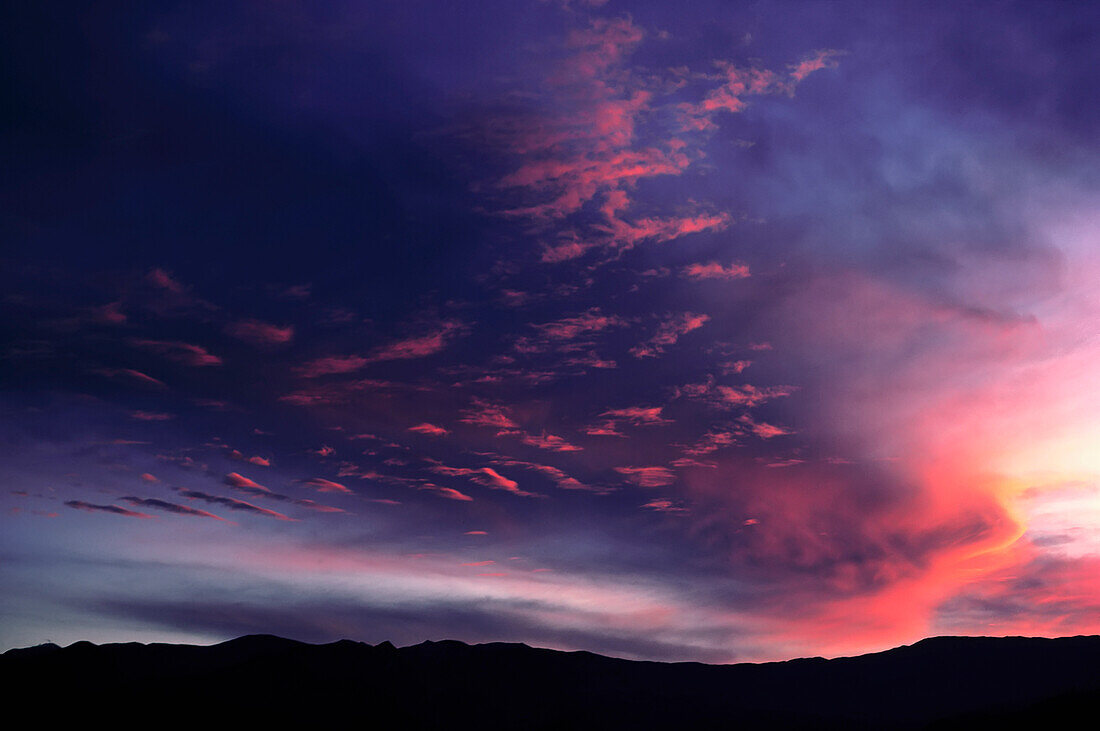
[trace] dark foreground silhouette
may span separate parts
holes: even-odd
[[[220,727],[229,722],[334,725],[362,728],[861,728],[1093,727],[1100,709],[1100,636],[1039,639],[936,637],[881,653],[830,660],[815,658],[763,664],[717,665],[626,661],[584,652],[560,652],[513,644],[467,645],[456,641],[430,642],[398,649],[386,642],[375,646],[349,641],[313,645],[257,634],[212,646],[77,643],[65,648],[49,645],[10,651],[0,657],[0,684],[9,714],[24,706],[40,720],[105,719],[114,726],[193,722]]]

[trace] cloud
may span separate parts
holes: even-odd
[[[822,51],[792,67],[790,75],[763,69],[741,69],[726,61],[717,62],[718,73],[641,73],[624,63],[646,35],[630,18],[595,18],[586,27],[570,30],[565,43],[565,56],[549,75],[536,112],[497,121],[495,142],[522,161],[496,183],[515,203],[500,209],[502,216],[526,219],[554,235],[553,242],[542,245],[541,262],[555,264],[577,259],[602,248],[622,252],[644,241],[663,242],[694,234],[722,231],[733,222],[726,212],[710,212],[693,202],[676,216],[634,215],[633,190],[645,179],[682,175],[704,155],[700,133],[716,127],[712,118],[718,111],[739,112],[746,107],[745,96],[767,94],[791,94],[810,72],[835,65],[836,51]],[[706,90],[699,89],[699,80],[720,82]],[[685,96],[702,96],[701,102],[680,101]],[[672,117],[680,121],[674,128],[667,123]],[[585,217],[594,208],[600,215]]]
[[[467,329],[463,323],[456,321],[443,321],[434,330],[426,334],[404,339],[379,348],[371,354],[369,361],[383,361],[420,358],[433,355],[443,350],[451,339]]]
[[[186,287],[176,280],[167,272],[160,268],[153,268],[146,276],[146,280],[156,287],[167,291],[174,294],[182,294],[186,292]]]
[[[114,505],[103,505],[93,504],[78,500],[69,500],[64,503],[69,507],[87,512],[104,512],[121,516],[145,519],[153,518],[153,516],[143,513],[133,511]]]
[[[450,476],[465,477],[478,484],[497,490],[508,492],[515,495],[526,497],[540,497],[542,496],[521,490],[517,482],[501,475],[493,469],[488,467],[476,468],[460,468],[452,467],[441,464],[437,464],[428,469],[435,473]]]
[[[538,434],[520,433],[519,438],[525,444],[552,451],[563,452],[568,452],[581,451],[583,448],[568,442],[562,437],[544,432]]]
[[[796,64],[789,66],[791,80],[795,85],[801,82],[814,71],[836,67],[840,56],[844,55],[843,51],[827,49],[821,49],[804,58]]]
[[[225,522],[223,518],[209,512],[173,503],[154,498],[142,498],[131,496],[126,496],[121,499],[137,507],[145,507],[157,509],[181,515],[209,518]]]
[[[445,498],[462,502],[472,502],[473,498],[455,489],[447,487],[442,487],[429,482],[423,482],[418,487],[435,493]]]
[[[204,347],[180,341],[168,341],[134,338],[128,342],[135,347],[151,351],[165,358],[188,366],[199,367],[218,366],[222,364],[221,358],[208,352]]]
[[[684,277],[695,279],[738,279],[750,277],[750,271],[748,266],[744,264],[732,264],[727,267],[715,262],[705,264],[692,264],[682,270]]]
[[[357,371],[363,367],[369,362],[368,358],[352,355],[347,356],[330,356],[314,359],[296,368],[299,374],[307,378],[314,378],[327,375],[340,374]]]
[[[656,334],[648,340],[632,348],[629,352],[636,358],[647,358],[656,357],[663,353],[665,349],[676,343],[681,336],[700,328],[711,319],[708,315],[686,312],[679,315],[667,317],[658,327]]]
[[[425,422],[408,428],[409,431],[429,436],[437,436],[435,437],[445,436],[450,433],[447,429],[427,422]]]
[[[271,465],[271,463],[269,459],[258,456],[254,456],[248,457],[238,450],[227,447],[227,456],[231,459],[238,461],[245,462],[254,465],[267,467]]]
[[[591,436],[608,436],[625,437],[618,427],[622,421],[637,426],[645,426],[666,425],[674,422],[661,416],[664,407],[628,407],[626,408],[609,410],[602,413],[603,420],[597,424],[584,427],[582,431]]]
[[[302,480],[302,483],[315,488],[323,492],[335,492],[347,494],[354,494],[352,490],[341,484],[322,478],[311,478]]]
[[[704,434],[692,445],[684,448],[684,455],[699,456],[709,454],[724,448],[738,444],[742,432],[739,430],[715,428],[709,430]]]
[[[183,488],[174,488],[178,493],[186,498],[200,500],[213,504],[223,505],[229,509],[264,516],[283,521],[293,521],[294,519],[284,514],[243,501],[232,498],[214,495],[200,491]]]
[[[615,437],[626,438],[626,435],[618,430],[616,422],[612,421],[608,421],[597,424],[585,426],[581,428],[582,432],[590,436],[611,436]]]
[[[130,412],[130,417],[135,420],[151,422],[152,421],[166,421],[175,418],[174,414],[141,410],[134,410]]]
[[[686,508],[668,499],[655,499],[641,505],[642,508],[649,509],[658,512],[676,514],[680,514],[688,512]]]
[[[602,492],[603,490],[585,484],[567,474],[557,467],[515,459],[502,457],[491,460],[494,465],[505,467],[516,467],[534,471],[542,474],[553,481],[559,488],[571,490],[583,490],[597,492]]]
[[[422,358],[441,352],[454,337],[466,331],[468,327],[459,321],[444,321],[429,333],[408,338],[377,348],[366,356],[353,355],[320,357],[295,368],[299,374],[307,378],[314,378],[326,375],[340,374],[358,371],[369,364],[377,362]]]
[[[243,341],[262,346],[273,346],[287,344],[293,339],[295,331],[293,326],[281,327],[258,320],[251,319],[237,321],[226,326],[226,333]]]
[[[676,480],[675,474],[668,468],[656,466],[638,467],[629,466],[627,467],[616,467],[615,471],[623,475],[630,481],[641,487],[651,488],[656,487],[661,487],[673,484]]]
[[[691,234],[723,230],[732,223],[732,217],[725,213],[707,214],[702,213],[694,215],[664,218],[639,218],[632,222],[618,218],[611,218],[607,224],[595,226],[596,230],[605,232],[609,237],[609,243],[619,249],[628,249],[643,241],[665,242]]]
[[[741,416],[739,420],[743,423],[757,436],[764,439],[769,439],[779,436],[792,434],[793,432],[784,428],[763,422],[758,422],[752,419],[749,415],[746,414]]]
[[[272,491],[256,482],[235,472],[231,472],[223,478],[223,483],[240,491],[255,495],[270,496]]]
[[[582,313],[541,324],[530,324],[537,334],[533,336],[522,336],[516,340],[514,348],[520,354],[538,353],[553,350],[572,352],[579,348],[575,341],[589,337],[613,328],[626,326],[629,321],[614,315],[606,315],[596,306]]]
[[[673,422],[662,416],[663,407],[643,407],[637,406],[618,409],[612,409],[604,412],[600,415],[616,421],[624,421],[638,426],[655,425],[665,425]]]
[[[786,397],[798,390],[788,385],[778,386],[758,387],[751,384],[742,384],[731,386],[718,384],[713,376],[708,376],[704,381],[694,384],[687,384],[676,389],[675,394],[677,398],[702,401],[719,408],[728,409],[737,407],[744,408],[756,407],[773,399]]]
[[[786,75],[772,70],[755,68],[743,68],[726,61],[716,61],[721,84],[707,92],[702,102],[697,104],[685,103],[680,105],[683,129],[697,131],[710,129],[714,126],[713,117],[716,112],[739,113],[748,108],[746,97],[778,94],[793,95],[796,88],[805,78],[815,71],[837,66],[836,58],[843,54],[835,50],[821,50],[789,67],[790,73]]]
[[[298,506],[324,513],[345,513],[346,511],[340,508],[319,503],[312,500],[303,498],[293,500],[293,503]],[[387,501],[378,501],[382,503]]]
[[[472,425],[490,427],[505,430],[514,430],[520,427],[509,416],[505,407],[477,399],[474,399],[471,407],[463,411],[459,421]]]
[[[161,389],[166,388],[166,384],[159,380],[140,371],[126,368],[99,368],[94,370],[94,372],[103,376],[124,382],[140,386]]]
[[[122,302],[116,301],[101,306],[89,308],[89,319],[94,322],[106,325],[121,325],[127,322],[127,315],[121,310]]]

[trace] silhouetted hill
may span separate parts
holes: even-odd
[[[829,660],[814,658],[762,664],[715,665],[626,661],[584,652],[561,652],[513,644],[468,645],[457,641],[429,642],[399,649],[388,643],[373,646],[347,640],[315,646],[267,635],[254,635],[211,646],[76,643],[63,649],[52,645],[9,651],[0,657],[0,682],[10,710],[27,704],[55,720],[105,718],[114,724],[268,722],[352,725],[356,727],[607,728],[968,728],[1028,724],[1038,727],[1063,726],[1082,712],[1100,711],[1100,636],[1053,639],[939,637],[880,653]]]

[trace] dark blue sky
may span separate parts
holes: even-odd
[[[0,542],[0,644],[116,639],[212,641],[250,631],[306,638],[509,640],[657,659],[738,660],[865,651],[938,633],[1047,635],[1095,631],[1100,511],[1097,255],[1098,13],[1091,3],[523,2],[107,3],[80,9],[46,1],[3,10],[2,269],[0,392],[4,525]]]

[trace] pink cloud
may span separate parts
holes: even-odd
[[[493,465],[508,467],[516,467],[534,471],[542,474],[554,481],[559,488],[573,490],[584,490],[598,492],[602,491],[583,483],[567,474],[562,470],[553,466],[506,458],[493,459]]]
[[[186,288],[163,269],[155,268],[146,275],[146,280],[155,286],[175,294],[181,294],[185,292]]]
[[[707,264],[692,264],[682,270],[685,277],[696,279],[735,279],[746,278],[750,276],[749,266],[742,264],[735,264],[725,267],[715,261]]]
[[[640,507],[660,512],[677,514],[689,512],[687,509],[667,499],[655,499],[641,505]]]
[[[245,462],[258,466],[270,466],[270,461],[262,457],[258,456],[247,457],[237,449],[230,449],[226,447],[229,451],[227,456],[231,459],[238,461]]]
[[[699,131],[714,127],[713,115],[718,112],[741,113],[748,105],[744,97],[774,94],[793,95],[795,88],[813,71],[837,66],[835,59],[842,53],[834,50],[822,50],[789,67],[791,72],[787,76],[771,70],[754,68],[741,68],[727,62],[718,62],[721,84],[708,92],[700,104],[680,104],[682,126],[684,130]]]
[[[632,223],[620,218],[613,218],[605,225],[595,227],[609,235],[609,244],[621,249],[628,249],[641,242],[651,240],[658,243],[672,240],[691,234],[722,230],[728,227],[733,220],[728,214],[718,213],[666,218],[641,218]]]
[[[221,358],[210,353],[204,348],[200,346],[178,341],[165,341],[135,338],[129,341],[131,345],[154,352],[170,360],[190,366],[199,367],[215,366],[223,364]]]
[[[751,431],[760,438],[767,439],[794,433],[781,427],[762,422],[756,422],[751,417],[746,414],[739,419],[742,423],[746,424]]]
[[[153,516],[147,514],[129,510],[113,505],[103,505],[93,504],[78,500],[69,500],[64,503],[70,507],[87,512],[103,512],[128,517],[147,519],[153,518]]]
[[[163,388],[166,385],[161,381],[137,370],[131,369],[119,369],[118,373],[124,375],[137,382],[146,385]]]
[[[448,429],[426,422],[408,428],[409,431],[425,435],[438,437],[445,436],[450,433]]]
[[[226,326],[226,333],[238,339],[258,345],[271,346],[286,344],[292,340],[295,332],[293,326],[282,327],[257,320],[243,320]]]
[[[648,488],[665,486],[673,484],[676,480],[675,474],[668,468],[656,466],[649,466],[645,467],[618,467],[614,470],[625,476],[629,481],[633,482],[639,486]]]
[[[712,453],[720,449],[738,444],[738,433],[730,430],[722,429],[712,429],[706,433],[693,445],[684,449],[684,454],[692,456],[699,456]]]
[[[666,425],[674,422],[662,416],[663,407],[628,407],[626,408],[609,410],[600,414],[605,419],[600,423],[582,428],[583,433],[593,436],[608,436],[625,437],[618,427],[622,421],[637,426],[645,426]]]
[[[180,515],[207,518],[225,522],[225,519],[210,512],[153,498],[142,498],[131,496],[120,498],[133,506],[153,508]]]
[[[812,73],[819,70],[837,67],[837,57],[843,55],[843,51],[824,49],[816,52],[806,57],[796,64],[790,66],[790,77],[795,84],[799,83]]]
[[[158,478],[153,475],[149,473],[142,473],[141,478],[144,482],[155,483],[159,482]]]
[[[625,326],[628,322],[617,316],[603,314],[599,307],[594,307],[581,314],[563,318],[552,322],[531,325],[539,334],[535,342],[543,344],[540,349],[545,349],[552,341],[569,341],[615,327]]]
[[[133,385],[155,388],[160,389],[166,388],[166,384],[159,380],[137,370],[125,368],[101,368],[93,370],[95,373],[123,382],[127,382]]]
[[[643,241],[666,241],[692,234],[723,230],[733,222],[729,214],[692,210],[673,217],[630,217],[631,191],[641,179],[681,174],[704,154],[698,132],[714,127],[711,117],[719,111],[739,112],[747,105],[742,97],[765,94],[790,94],[809,72],[832,65],[833,52],[824,51],[793,66],[790,75],[759,69],[741,69],[728,62],[718,62],[718,75],[676,71],[668,78],[635,72],[623,62],[644,37],[644,32],[628,18],[602,19],[570,32],[565,43],[566,55],[547,80],[546,95],[539,109],[564,109],[568,112],[535,114],[500,120],[489,127],[500,135],[496,142],[521,160],[517,167],[497,181],[498,188],[518,194],[524,200],[501,211],[503,215],[524,218],[554,233],[556,240],[543,246],[542,262],[557,263],[575,259],[601,248],[627,249]],[[685,135],[656,137],[639,144],[637,131],[645,121],[679,116]],[[720,82],[703,92],[701,102],[686,104],[666,97],[669,93],[701,79]],[[598,202],[599,220],[563,230],[558,225],[594,203]],[[748,272],[731,267],[720,276],[745,276]]]
[[[243,501],[221,496],[213,495],[204,492],[183,488],[175,488],[179,494],[190,499],[202,500],[208,503],[222,505],[232,510],[250,513],[284,521],[293,521],[294,519],[284,514]]]
[[[573,75],[589,78],[599,77],[618,62],[641,41],[644,35],[643,30],[634,24],[629,17],[597,18],[591,20],[588,27],[570,31],[565,45],[574,52],[566,64],[567,75],[562,77],[562,82],[572,82]],[[611,133],[617,132],[618,126],[613,126]]]
[[[682,457],[671,461],[670,465],[681,468],[702,468],[715,469],[719,466],[714,462],[706,462],[687,457]]]
[[[679,315],[670,317],[660,324],[655,335],[648,340],[632,348],[629,352],[637,358],[655,357],[663,353],[666,348],[676,343],[681,336],[700,328],[710,319],[708,315],[686,312]]]
[[[544,263],[559,263],[581,257],[592,248],[592,244],[585,244],[575,241],[572,241],[544,247],[540,260]]]
[[[347,494],[354,494],[353,491],[346,487],[345,485],[322,478],[310,478],[301,481],[302,483],[315,488],[323,492],[335,492]]]
[[[90,308],[90,312],[89,316],[92,321],[102,324],[113,325],[119,325],[127,322],[127,315],[121,311],[121,302],[112,302],[105,305]]]
[[[581,428],[582,433],[592,436],[611,436],[615,437],[626,438],[626,435],[619,431],[615,422],[611,421],[598,424],[586,426]]]
[[[602,358],[598,356],[595,352],[588,352],[583,354],[569,357],[562,361],[562,364],[566,366],[590,368],[603,369],[613,369],[618,367],[616,361]]]
[[[230,472],[223,479],[223,483],[236,489],[252,494],[267,495],[271,494],[270,490],[256,482],[235,472]]]
[[[453,500],[465,502],[472,502],[473,498],[455,489],[447,487],[442,487],[429,482],[425,482],[419,485],[420,489],[428,490],[434,492],[442,497]]]
[[[520,434],[520,439],[523,443],[543,449],[554,451],[563,452],[581,451],[583,448],[579,446],[571,444],[561,437],[543,432],[537,435],[526,433]]]
[[[695,384],[686,384],[676,390],[677,397],[703,401],[720,408],[742,407],[747,408],[754,407],[776,398],[788,397],[796,391],[795,387],[785,385],[781,386],[758,387],[751,384],[744,384],[729,386],[717,384],[711,375],[705,381]]]
[[[314,511],[325,513],[345,513],[346,511],[340,508],[319,503],[312,500],[303,498],[294,500],[294,504]]]
[[[510,417],[507,413],[505,407],[492,404],[478,399],[474,399],[472,407],[462,412],[461,422],[479,426],[483,426],[506,430],[518,429],[519,427]]]
[[[435,354],[443,350],[452,338],[466,329],[465,325],[456,321],[444,321],[433,331],[423,335],[404,339],[380,348],[374,351],[370,358],[371,361],[381,361],[420,358]]]
[[[730,361],[719,363],[717,364],[722,375],[735,375],[740,374],[746,370],[752,363],[752,361],[746,360],[739,360],[737,361]]]
[[[369,362],[367,358],[353,355],[347,356],[329,356],[315,359],[296,368],[297,372],[304,377],[313,378],[328,375],[347,373],[359,370]]]
[[[524,497],[540,497],[539,495],[521,490],[517,482],[501,475],[493,469],[488,467],[476,468],[457,468],[439,464],[428,469],[433,472],[444,475],[465,477],[476,483],[493,489],[500,490]]]
[[[456,321],[444,321],[433,331],[426,334],[404,339],[376,349],[367,356],[350,355],[344,356],[328,356],[309,361],[296,369],[299,374],[308,378],[352,372],[356,371],[371,363],[385,361],[420,358],[435,354],[443,350],[452,338],[466,330],[466,325]]]
[[[130,412],[131,419],[132,418],[139,421],[166,421],[175,418],[174,414],[159,412],[155,412],[140,410],[135,410]]]
[[[663,425],[673,423],[662,416],[663,407],[627,407],[627,408],[608,410],[600,415],[616,420],[626,421],[636,425]]]

